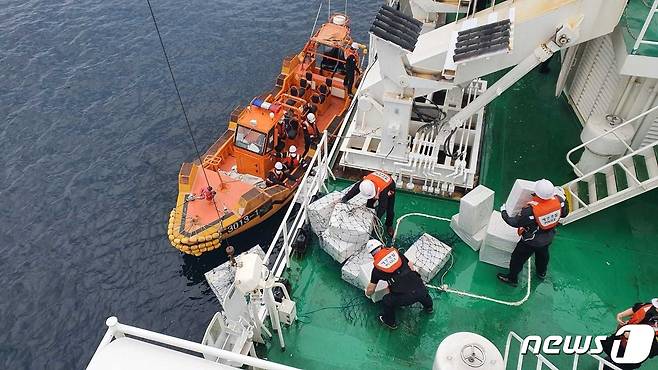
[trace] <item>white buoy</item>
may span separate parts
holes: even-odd
[[[433,370],[471,370],[475,369],[488,370],[504,370],[504,362],[501,353],[491,341],[477,334],[468,332],[459,332],[450,335],[443,340],[438,347],[436,352],[433,366]]]
[[[622,124],[623,120],[617,116],[611,115],[592,115],[586,123],[581,134],[581,141],[584,143],[595,138],[600,137],[587,145],[576,167],[584,174],[591,172],[605,165],[615,156],[623,155],[628,150],[624,142],[630,144],[635,132],[634,128],[630,125],[625,126],[607,135],[599,137],[601,135]]]

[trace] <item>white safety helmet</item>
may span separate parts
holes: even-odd
[[[314,123],[316,119],[315,115],[312,113],[308,113],[307,115],[307,119],[310,123]]]
[[[383,246],[383,243],[376,239],[370,239],[366,244],[366,248],[367,250],[371,255],[374,254],[377,250],[378,249]]]
[[[365,179],[363,180],[362,180],[359,186],[359,190],[361,195],[365,197],[367,199],[371,199],[375,197],[376,195],[376,190],[375,185],[371,180]]]
[[[658,298],[653,298],[651,302],[652,302],[653,306],[657,309],[658,309]]]
[[[289,148],[288,152],[291,154],[295,154],[297,150],[296,146],[292,145]]]
[[[552,199],[555,195],[555,187],[550,181],[545,179],[541,179],[536,182],[535,187],[535,193],[539,198],[547,200]]]
[[[360,45],[358,44],[360,43],[354,42],[351,45],[351,47],[354,49],[358,49]]]
[[[274,166],[275,169],[279,171],[282,171],[283,169],[283,164],[280,162],[276,162]]]

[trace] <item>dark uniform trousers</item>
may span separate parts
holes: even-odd
[[[422,304],[425,309],[429,309],[433,307],[433,302],[426,287],[421,284],[420,286],[410,292],[398,293],[391,292],[384,296],[382,300],[382,316],[385,322],[389,324],[396,324],[395,315],[395,311],[397,307],[408,306],[418,302]]]
[[[545,275],[547,271],[547,267],[549,262],[549,248],[550,244],[545,246],[532,246],[522,240],[517,243],[511,257],[509,270],[509,277],[515,281],[518,279],[518,275],[522,270],[525,263],[534,253],[535,255],[536,274]]]

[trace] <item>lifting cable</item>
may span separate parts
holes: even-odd
[[[171,77],[180,105],[187,127],[189,135],[191,139],[203,174],[207,185],[211,186],[203,164],[198,146],[193,133],[187,112],[184,105],[180,92],[165,46],[151,5],[150,0],[146,0],[159,40]],[[221,215],[213,196],[213,204],[219,220],[218,224],[220,231],[220,247],[222,242],[221,233],[223,227],[221,221]]]

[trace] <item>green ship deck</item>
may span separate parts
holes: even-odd
[[[437,346],[449,333],[469,331],[488,337],[503,353],[508,332],[514,331],[521,335],[606,335],[615,329],[615,314],[635,303],[656,296],[655,285],[648,282],[648,278],[658,276],[658,246],[656,240],[658,233],[658,192],[653,191],[560,228],[552,247],[548,278],[542,283],[533,278],[530,299],[518,308],[431,290],[436,309],[430,316],[415,307],[398,310],[399,329],[392,331],[382,326],[376,318],[378,307],[366,298],[362,292],[340,279],[340,265],[319,248],[316,237],[303,259],[294,259],[285,275],[292,283],[299,321],[284,330],[288,351],[281,352],[275,339],[269,343],[266,355],[270,360],[308,369],[333,368],[388,369],[431,368]],[[480,182],[496,191],[496,207],[502,204],[516,178],[533,179],[545,177],[559,185],[574,178],[565,160],[565,152],[577,145],[581,126],[564,98],[554,99],[553,92],[558,67],[555,59],[551,74],[543,75],[533,72],[488,106]],[[444,240],[454,240],[454,266],[445,277],[445,282],[453,288],[510,301],[520,300],[526,292],[527,271],[523,272],[519,288],[513,288],[498,282],[494,275],[502,269],[478,261],[478,255],[453,234],[447,222],[410,217],[400,224],[398,246],[407,247],[424,231]],[[396,202],[396,217],[418,211],[448,218],[458,211],[459,202],[400,192]],[[562,369],[570,365],[569,358],[548,357]],[[349,182],[337,181],[329,185],[334,188],[344,188]],[[653,361],[642,368],[658,369],[658,362]],[[440,285],[441,273],[431,283]],[[487,79],[494,80],[500,73]]]
[[[653,57],[658,57],[658,45],[643,44],[633,53],[633,47],[640,33],[652,5],[653,0],[629,0],[628,4],[620,21],[625,44],[629,54]],[[658,16],[654,16],[643,38],[646,41],[658,41]]]

